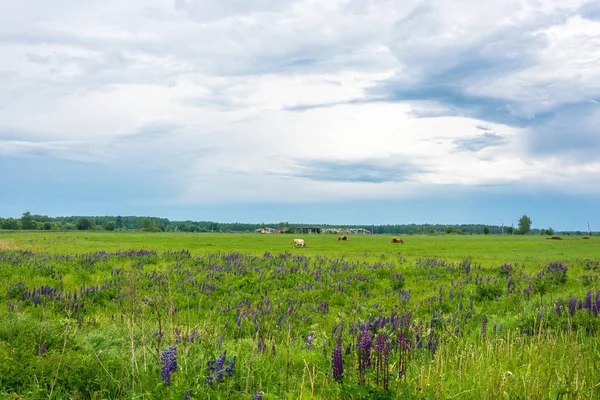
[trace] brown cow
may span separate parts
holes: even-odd
[[[392,239],[392,243],[397,243],[404,244],[404,242],[401,238],[393,237]]]
[[[338,241],[346,241],[348,240],[348,236],[344,235],[338,237]]]

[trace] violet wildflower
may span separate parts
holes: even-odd
[[[225,369],[225,371],[228,377],[231,377],[233,374],[233,369],[235,365],[236,360],[236,356],[234,356],[230,361],[228,365]]]
[[[251,399],[254,400],[261,400],[264,393],[262,392],[264,391],[260,391]]]
[[[438,348],[439,340],[439,335],[435,335],[434,330],[432,329],[429,334],[428,342],[427,345],[427,349],[429,349],[432,353],[433,356],[436,352]]]
[[[45,342],[43,342],[39,347],[38,355],[40,356],[40,357],[44,355],[46,347]]]
[[[162,352],[160,364],[163,365],[161,373],[161,378],[167,387],[171,384],[171,374],[177,370],[177,346],[172,346]]]
[[[561,312],[561,303],[559,298],[556,302],[555,307],[556,315],[557,313],[558,317],[561,317],[562,313]]]
[[[307,349],[312,349],[314,346],[313,341],[316,337],[316,335],[314,331],[311,331],[307,336],[305,339],[305,345]]]
[[[487,318],[485,314],[484,315],[482,321],[482,327],[481,329],[483,338],[485,341],[487,334]]]
[[[598,315],[600,311],[600,290],[598,290],[595,297],[595,300],[592,305],[592,310],[595,316],[599,316]]]
[[[342,348],[339,342],[334,348],[332,354],[332,371],[333,377],[336,382],[342,382],[343,376],[343,367]]]
[[[585,303],[585,309],[587,309],[589,313],[590,312],[592,311],[592,296],[593,294],[591,290],[588,292],[586,296]]]
[[[571,297],[568,304],[569,313],[571,317],[575,315],[577,307],[577,299]]]
[[[366,369],[371,366],[370,354],[372,341],[372,336],[370,332],[361,330],[357,338],[357,344],[358,366],[359,371],[358,378],[358,384],[365,384],[365,379]]]
[[[191,391],[192,390],[186,390],[184,393],[184,398],[183,396],[182,400],[188,400],[190,399]]]
[[[387,389],[387,384],[389,380],[388,367],[389,353],[391,349],[391,344],[388,340],[387,335],[380,332],[377,336],[375,342],[374,348],[376,352],[376,383],[378,384],[383,383],[384,388]]]

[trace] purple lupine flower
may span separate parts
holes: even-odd
[[[162,352],[160,364],[163,365],[161,373],[161,378],[167,387],[171,384],[171,374],[177,370],[177,346],[172,346]]]
[[[374,348],[377,354],[376,359],[376,380],[377,384],[383,381],[384,388],[387,389],[387,382],[389,381],[388,366],[389,353],[391,348],[391,345],[387,337],[388,336],[381,332],[376,336]]]
[[[264,393],[262,392],[264,391],[260,391],[251,399],[254,400],[261,400]]]
[[[562,314],[561,309],[561,304],[560,299],[557,299],[555,306],[555,310],[559,318]]]
[[[590,312],[592,311],[592,298],[593,294],[591,290],[587,292],[587,295],[585,301],[585,309],[587,309],[589,313]]]
[[[367,331],[364,331],[359,334],[359,342],[357,346],[360,350],[361,356],[361,360],[360,360],[363,365],[365,369],[371,367],[371,356],[370,358],[372,342],[372,337],[371,333]]]
[[[334,348],[332,354],[332,371],[333,377],[336,382],[342,382],[343,376],[343,368],[342,347],[340,342]]]
[[[365,379],[366,369],[371,366],[370,354],[372,339],[371,333],[366,330],[361,330],[358,335],[357,340],[358,369],[359,370],[358,377],[358,384],[365,384]]]
[[[207,370],[210,372],[214,372],[216,367],[216,363],[215,360],[211,360],[207,361]]]
[[[192,390],[186,390],[184,393],[184,398],[183,396],[182,400],[188,400],[190,399],[191,391]]]
[[[431,354],[435,354],[437,350],[439,342],[439,335],[435,335],[433,329],[432,329],[429,334],[428,342],[427,345],[427,349],[428,349],[433,353]]]
[[[411,291],[402,289],[400,292],[400,297],[401,301],[405,304],[410,300],[410,292]]]
[[[230,361],[228,365],[225,369],[225,371],[228,377],[231,377],[233,374],[233,369],[235,365],[236,360],[236,356],[234,356]]]
[[[404,332],[399,331],[398,333],[397,346],[399,348],[403,351],[407,351],[408,350],[410,345],[408,339],[404,333]]]
[[[46,347],[45,342],[43,342],[39,347],[38,355],[40,356],[40,357],[44,355]]]
[[[257,348],[259,353],[265,353],[267,349],[267,345],[265,341],[261,338],[258,339]]]
[[[313,341],[316,337],[316,335],[314,331],[311,331],[307,336],[305,339],[305,345],[307,349],[312,349],[314,346]]]
[[[571,317],[575,315],[577,306],[577,299],[570,297],[568,305],[569,313]]]
[[[592,310],[595,316],[599,316],[598,315],[600,311],[600,290],[598,290],[595,297],[595,300],[592,305]]]
[[[484,314],[482,321],[482,327],[481,329],[483,338],[485,341],[487,334],[487,316]]]

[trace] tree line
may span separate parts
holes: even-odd
[[[555,232],[552,228],[542,229],[531,229],[531,219],[525,215],[518,221],[518,227],[480,224],[397,224],[375,225],[340,225],[318,224],[291,224],[287,222],[269,223],[222,223],[211,221],[171,221],[166,218],[131,216],[77,216],[51,217],[44,215],[32,214],[27,211],[22,214],[21,218],[0,218],[0,229],[11,230],[41,230],[58,231],[81,230],[132,231],[161,232],[252,232],[258,229],[267,227],[278,228],[285,233],[295,233],[296,229],[309,226],[316,228],[357,228],[364,229],[376,234],[524,234],[541,234],[546,235],[561,234],[583,234],[580,232]]]

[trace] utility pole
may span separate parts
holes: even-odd
[[[502,236],[504,233],[504,223],[502,223]]]
[[[588,236],[591,236],[591,231],[590,224],[588,221]]]

